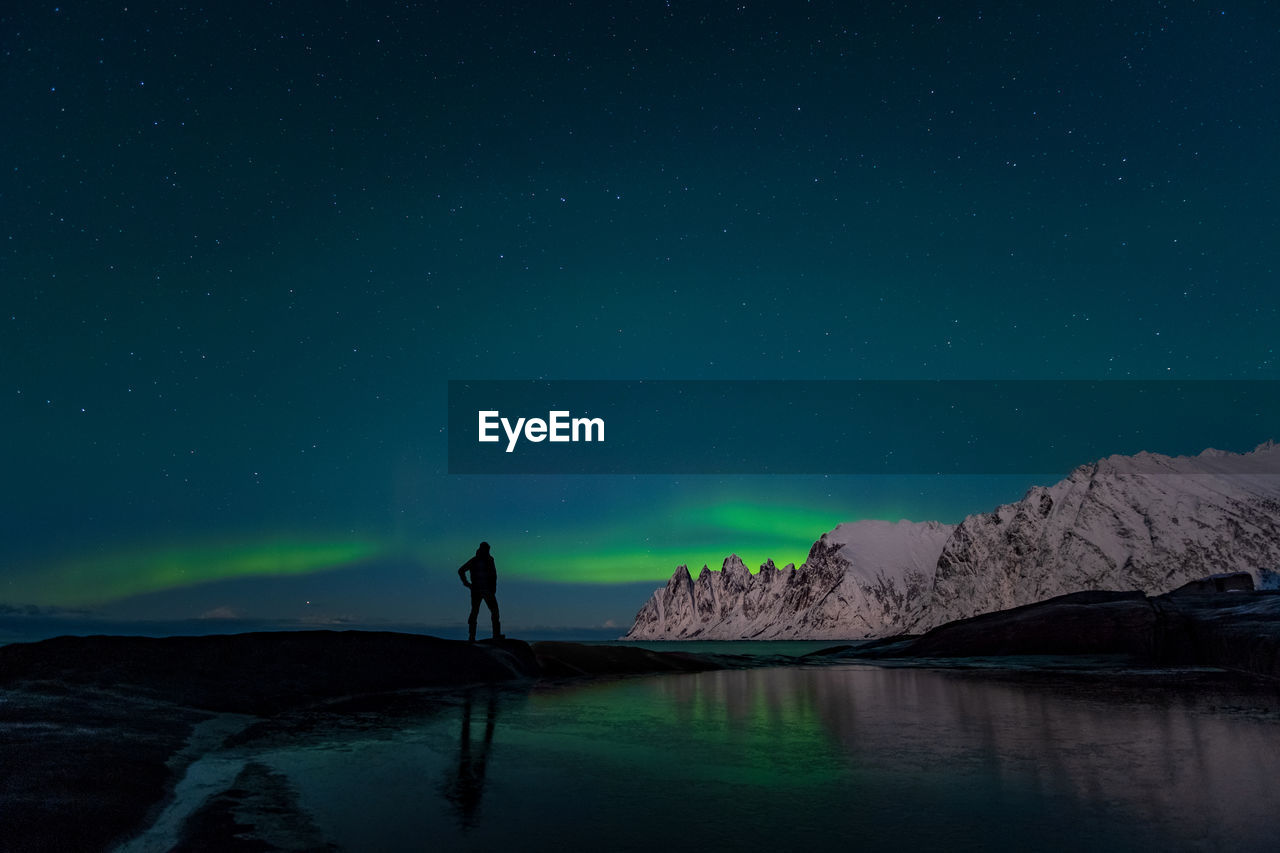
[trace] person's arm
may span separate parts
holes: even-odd
[[[468,560],[458,571],[459,576],[464,586],[471,587],[471,584],[468,580],[466,574],[471,565],[471,560]]]

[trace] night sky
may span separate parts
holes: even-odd
[[[482,538],[492,542],[508,626],[628,624],[648,593],[681,563],[801,561],[815,538],[838,522],[869,518],[953,521],[1017,497],[1039,477],[451,476],[446,473],[445,396],[447,379],[872,379],[990,378],[1280,379],[1275,350],[1280,318],[1279,8],[1262,3],[442,3],[243,3],[134,5],[126,3],[6,3],[0,13],[0,483],[0,604],[71,608],[127,619],[222,617],[460,623],[468,603],[454,572]]]

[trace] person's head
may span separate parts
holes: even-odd
[[[477,555],[487,555],[490,550],[490,545],[486,541],[482,541],[479,545],[477,549]]]

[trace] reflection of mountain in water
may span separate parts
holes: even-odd
[[[1274,693],[1248,692],[1235,680],[1223,685],[1187,684],[1185,674],[1098,677],[1033,675],[996,679],[984,674],[854,666],[825,669],[770,669],[714,672],[654,681],[675,704],[678,718],[703,721],[718,712],[725,732],[754,732],[765,739],[781,727],[820,728],[832,752],[842,753],[850,767],[869,772],[888,786],[904,781],[923,798],[914,805],[927,809],[931,789],[960,789],[971,782],[993,796],[1019,798],[1024,794],[1073,801],[1091,812],[1119,811],[1122,817],[1153,827],[1174,828],[1181,839],[1218,848],[1240,843],[1265,849],[1267,835],[1275,829],[1273,781],[1280,772],[1280,710]],[[1261,706],[1271,709],[1249,719],[1223,709]],[[1200,680],[1218,677],[1199,673]]]
[[[1280,819],[1272,792],[1280,767],[1280,701],[1273,688],[1251,691],[1226,675],[1195,672],[1099,675],[944,671],[834,664],[566,682],[535,687],[360,699],[256,726],[232,746],[202,759],[199,779],[224,766],[228,786],[246,762],[266,767],[327,842],[351,850],[524,849],[538,846],[626,851],[731,849],[768,851],[846,849],[948,850],[979,849],[1091,850],[1180,849],[1273,850]],[[282,834],[263,835],[276,822],[254,821],[258,834],[276,843]]]

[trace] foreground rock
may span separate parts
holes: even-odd
[[[179,757],[197,727],[210,720],[210,714],[90,691],[72,691],[51,684],[44,690],[3,689],[0,705],[0,851],[94,851],[138,831],[152,804],[161,802],[173,785]]]
[[[530,646],[516,640],[471,644],[426,636],[384,632],[346,631],[298,631],[191,637],[60,637],[36,643],[0,646],[0,686],[22,681],[109,688],[143,698],[206,710],[251,714],[269,714],[307,703],[356,694],[538,677],[540,671]]]
[[[529,644],[512,639],[471,644],[426,636],[381,632],[303,631],[196,637],[68,637],[0,647],[0,824],[0,849],[28,851],[104,850],[132,836],[153,821],[190,762],[237,733],[310,707],[374,707],[405,690],[529,682],[537,678],[705,670],[733,663],[710,656],[657,653],[638,648],[613,649],[570,643]],[[266,814],[287,813],[269,803],[280,794],[256,776],[221,799],[215,799],[197,816],[194,834],[222,838],[212,849],[226,849],[235,827],[234,814],[251,806]],[[239,850],[269,849],[246,842]],[[293,834],[306,837],[305,827],[292,827]]]

